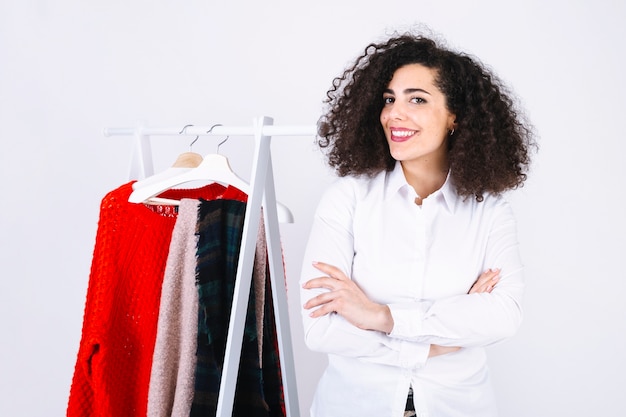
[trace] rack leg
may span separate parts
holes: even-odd
[[[242,239],[228,331],[223,369],[218,397],[216,416],[221,417],[231,417],[234,404],[234,398],[241,354],[248,299],[250,293],[252,274],[261,209],[270,151],[270,137],[262,134],[264,124],[271,124],[271,118],[263,118],[257,122],[255,119],[255,148],[250,187],[245,215]]]
[[[264,220],[269,260],[270,278],[274,310],[276,321],[281,370],[287,417],[299,417],[299,404],[295,373],[295,366],[288,311],[287,293],[279,228],[271,159],[271,155],[268,155],[268,167],[265,184],[264,203]]]

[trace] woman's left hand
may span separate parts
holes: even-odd
[[[467,294],[482,293],[490,293],[499,281],[500,279],[500,269],[488,269],[487,271],[483,272],[475,282],[470,290]]]
[[[336,313],[342,316],[349,322],[359,328],[367,330],[376,330],[388,333],[393,329],[393,320],[388,306],[372,302],[355,283],[338,268],[328,264],[317,262],[312,265],[327,275],[307,281],[302,287],[306,289],[325,288],[329,290],[310,299],[304,305],[305,310],[319,307],[310,313],[310,317],[317,318],[329,314]]]

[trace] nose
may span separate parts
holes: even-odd
[[[401,103],[397,101],[388,105],[387,109],[388,117],[391,119],[398,120],[402,120],[404,117],[406,113],[404,108]]]

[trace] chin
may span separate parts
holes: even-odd
[[[391,157],[397,161],[402,161],[408,158],[407,157],[407,156],[401,152],[397,152],[391,151],[390,153]]]

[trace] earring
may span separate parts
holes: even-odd
[[[449,136],[453,136],[453,135],[455,131],[455,130],[453,127],[449,134]]]

